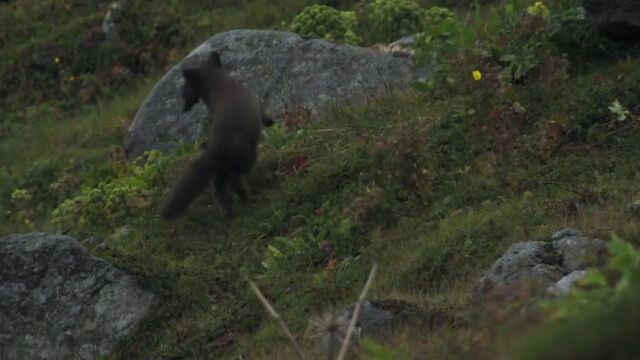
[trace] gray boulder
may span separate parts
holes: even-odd
[[[589,18],[596,29],[609,38],[622,43],[637,44],[640,40],[640,1],[636,0],[583,0],[583,5],[589,14]]]
[[[89,255],[83,247],[71,237],[44,233],[32,233],[21,235],[10,235],[0,239],[0,331],[0,353],[3,359],[93,359],[101,355],[106,355],[113,351],[119,342],[134,332],[140,322],[157,302],[156,296],[140,288],[135,279],[102,260]]]
[[[532,282],[545,288],[553,284],[565,275],[565,271],[560,267],[561,257],[555,252],[551,243],[539,241],[527,241],[513,244],[493,265],[472,288],[472,293],[475,297],[515,290],[521,284],[525,282]]]
[[[183,65],[197,65],[203,55],[214,49],[220,51],[224,68],[256,93],[270,115],[277,119],[285,118],[290,114],[308,113],[313,116],[318,115],[327,104],[361,100],[406,87],[424,73],[414,69],[410,59],[396,56],[372,49],[338,44],[320,39],[306,40],[293,33],[274,31],[252,30],[235,30],[217,34],[199,46],[165,75],[156,85],[140,107],[132,122],[125,140],[125,149],[129,158],[133,158],[150,149],[166,150],[178,144],[194,141],[197,135],[199,122],[206,118],[206,110],[200,102],[189,113],[181,114],[182,102],[180,98],[184,80],[179,69]]]
[[[472,287],[471,293],[474,298],[484,298],[490,295],[498,295],[510,298],[522,285],[532,285],[544,289],[551,287],[568,274],[593,266],[600,267],[604,265],[607,257],[606,246],[603,240],[586,238],[579,231],[572,229],[564,229],[552,235],[551,241],[533,241],[519,242],[512,245]]]

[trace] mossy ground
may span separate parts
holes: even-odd
[[[562,83],[540,80],[516,87],[514,98],[526,109],[527,122],[503,123],[504,117],[488,118],[477,91],[432,98],[411,90],[366,102],[328,109],[320,118],[290,128],[270,130],[263,143],[259,162],[250,179],[252,195],[250,203],[237,206],[236,217],[226,220],[210,192],[198,198],[180,220],[170,223],[160,221],[156,210],[164,194],[195,152],[190,146],[168,155],[170,165],[151,190],[151,203],[129,220],[60,229],[51,224],[51,213],[59,203],[100,182],[118,178],[123,161],[120,148],[128,123],[162,70],[162,65],[132,80],[113,94],[96,95],[98,99],[72,111],[53,105],[48,111],[22,114],[23,121],[6,123],[0,146],[2,161],[0,209],[3,213],[1,235],[18,232],[67,230],[87,244],[93,253],[138,276],[144,284],[164,298],[161,306],[133,338],[121,346],[113,358],[293,358],[281,331],[267,315],[248,287],[247,279],[254,279],[296,335],[303,336],[309,317],[355,301],[374,261],[380,268],[370,298],[406,300],[424,310],[426,316],[398,332],[388,347],[404,347],[416,358],[491,358],[504,354],[515,334],[506,335],[502,322],[492,318],[476,319],[468,295],[469,286],[512,242],[530,239],[547,239],[553,231],[569,226],[606,239],[612,231],[635,244],[640,244],[640,218],[628,209],[632,201],[640,198],[640,159],[638,109],[631,106],[640,103],[640,66],[635,58],[604,62],[576,72]],[[261,2],[247,3],[244,15],[232,6],[224,7],[233,17],[208,29],[205,35],[183,40],[188,46],[221,29],[245,25],[274,26],[298,13],[283,1],[273,8]],[[617,98],[635,115],[622,125],[613,122],[607,106]],[[19,207],[9,199],[14,189],[27,189],[32,196],[26,207]],[[554,136],[555,122],[561,122],[567,135],[559,139]],[[442,325],[432,326],[429,314],[441,314]],[[256,15],[269,8],[267,19]],[[305,347],[313,349],[313,341],[304,341]],[[185,27],[199,29],[187,19]],[[16,107],[20,100],[8,97]]]

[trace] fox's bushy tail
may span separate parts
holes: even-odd
[[[175,184],[163,205],[161,209],[161,217],[166,220],[175,219],[185,211],[189,205],[199,194],[203,192],[209,183],[213,174],[215,168],[213,152],[204,151],[188,167],[178,182]]]

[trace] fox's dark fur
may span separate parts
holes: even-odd
[[[189,166],[181,178],[173,188],[161,209],[161,216],[165,219],[173,219],[182,214],[193,200],[207,187],[209,181],[213,180],[217,197],[228,215],[232,216],[232,198],[227,188],[229,184],[242,200],[248,199],[240,177],[249,173],[256,162],[257,154],[257,147],[263,126],[271,126],[274,120],[266,115],[253,93],[240,83],[223,72],[219,54],[214,51],[209,54],[206,62],[195,68],[186,68],[182,70],[185,81],[183,93],[184,107],[182,112],[188,112],[201,98],[207,106],[211,120],[206,148],[202,152]]]

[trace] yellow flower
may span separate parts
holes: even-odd
[[[74,77],[73,75],[69,77],[69,81],[73,82],[75,79],[75,75]]]
[[[533,6],[529,6],[527,9],[528,13],[533,16],[541,16],[542,18],[546,18],[548,17],[550,12],[548,8],[540,1],[536,1]]]
[[[473,70],[472,75],[474,80],[478,81],[481,80],[482,76],[481,72],[478,70]]]
[[[55,57],[54,59],[54,63],[57,64],[61,61],[60,60],[59,57]]]

